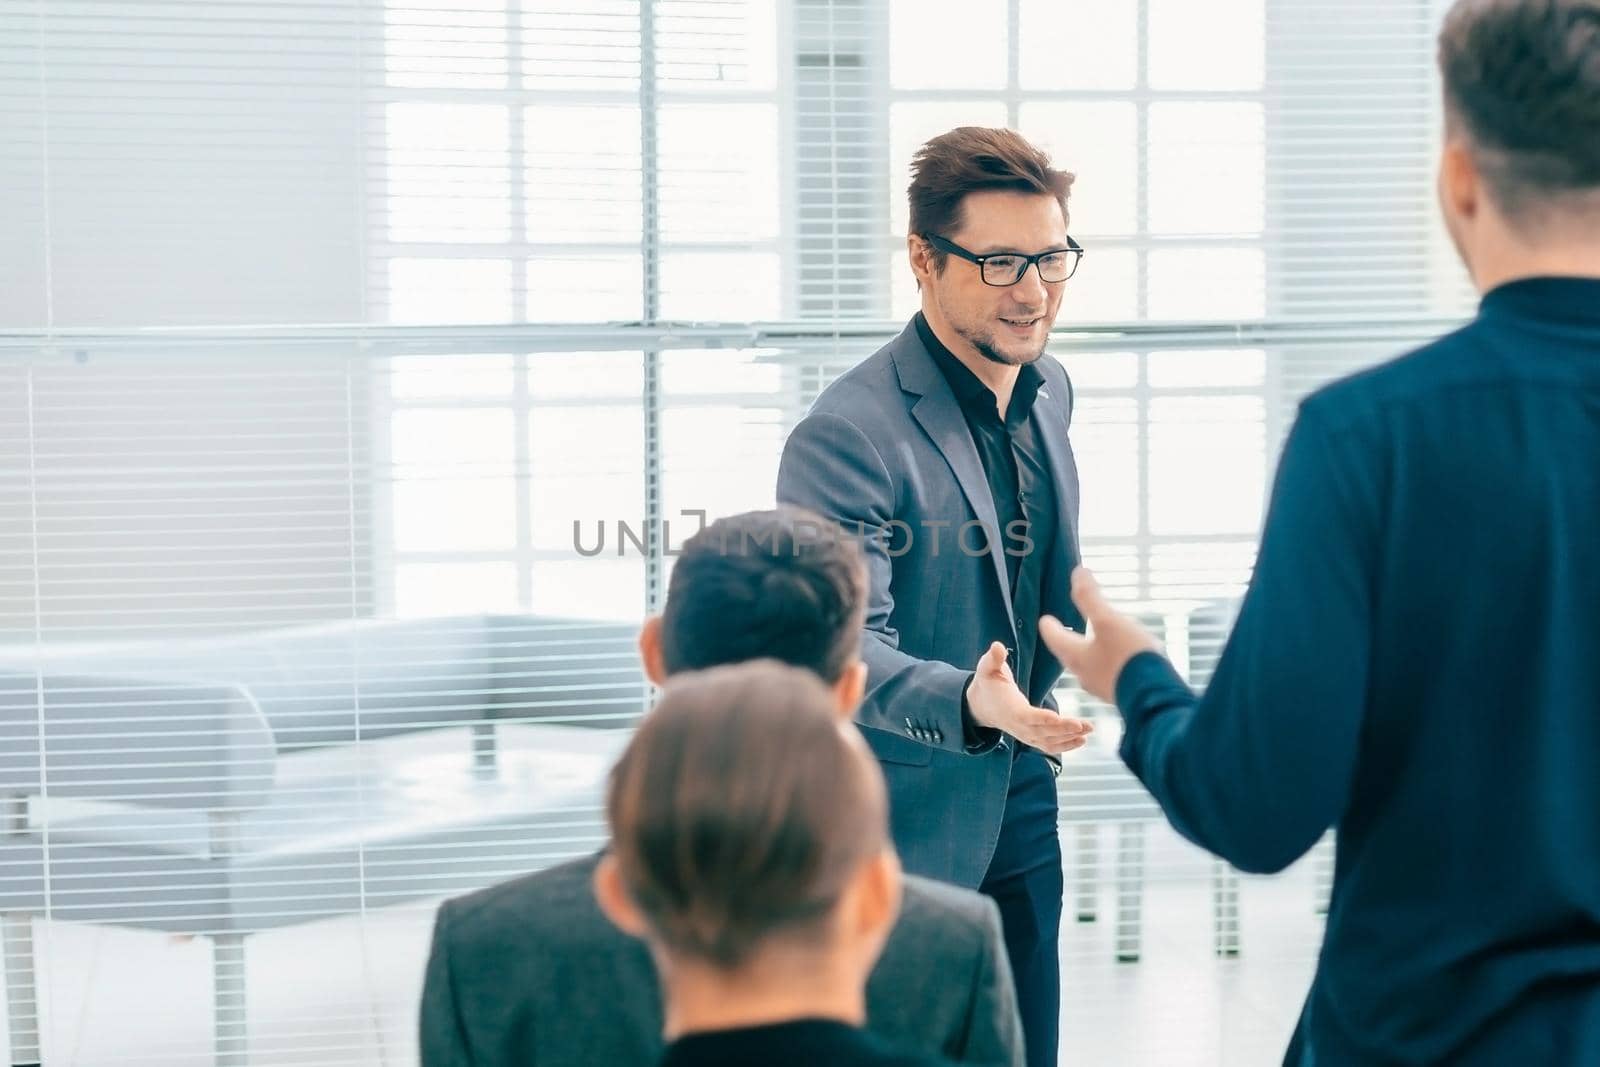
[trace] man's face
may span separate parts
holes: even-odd
[[[1066,283],[1044,283],[1032,264],[1015,284],[1003,288],[983,283],[978,265],[948,254],[942,273],[919,270],[926,310],[991,363],[1018,366],[1036,361],[1044,350]],[[959,230],[939,235],[978,255],[1005,253],[1033,254],[1067,247],[1067,223],[1059,204],[1053,196],[1006,191],[986,191],[969,194],[963,201]]]

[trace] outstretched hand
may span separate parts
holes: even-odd
[[[967,692],[968,707],[973,719],[980,725],[1004,731],[1023,743],[1048,754],[1061,754],[1082,747],[1094,726],[1089,721],[1065,716],[1049,709],[1033,706],[1017,685],[1006,659],[1005,646],[995,641],[979,660]]]
[[[1114,704],[1116,682],[1122,670],[1133,657],[1144,651],[1163,652],[1161,644],[1135,620],[1117,611],[1106,599],[1092,573],[1080,565],[1073,571],[1071,583],[1072,598],[1087,624],[1087,634],[1077,634],[1050,615],[1040,619],[1039,634],[1046,646],[1064,667],[1075,675],[1085,690],[1102,701]]]

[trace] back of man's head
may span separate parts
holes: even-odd
[[[811,671],[826,682],[835,684],[857,658],[865,601],[865,568],[859,548],[839,527],[802,508],[736,514],[712,523],[685,542],[673,568],[659,630],[662,666],[667,675],[769,657]]]
[[[1439,59],[1449,131],[1467,139],[1477,168],[1502,214],[1517,227],[1536,227],[1556,217],[1589,216],[1600,223],[1600,0],[1459,0],[1446,17],[1439,41]]]

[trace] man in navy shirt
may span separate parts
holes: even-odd
[[[1447,226],[1484,300],[1473,323],[1417,352],[1319,391],[1303,403],[1280,464],[1253,579],[1211,685],[1197,699],[1142,630],[1109,607],[1086,571],[1074,574],[1074,598],[1091,626],[1087,639],[1044,619],[1040,636],[1092,694],[1116,701],[1127,723],[1121,754],[1182,834],[1247,871],[1278,872],[1336,826],[1339,855],[1323,950],[1286,1062],[1299,1065],[1600,1064],[1600,0],[1461,0],[1449,14],[1439,41],[1447,120],[1438,191]]]

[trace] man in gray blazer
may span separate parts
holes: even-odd
[[[1062,670],[1036,635],[1041,613],[1076,621],[1067,586],[1078,554],[1078,477],[1067,435],[1074,395],[1066,373],[1043,347],[1082,248],[1067,234],[1066,200],[1072,179],[1014,131],[964,127],[932,139],[916,155],[910,189],[909,257],[922,294],[922,310],[898,337],[826,388],[786,443],[777,482],[777,500],[815,510],[862,538],[871,579],[861,652],[870,675],[857,720],[883,765],[890,792],[892,833],[907,870],[981,890],[998,901],[1019,998],[1030,1067],[1057,1063],[1062,879],[1055,784],[1062,753],[1083,745],[1089,724],[1060,716],[1050,694]]]
[[[663,1015],[656,975],[644,945],[622,934],[602,916],[590,885],[599,857],[593,855],[444,903],[438,914],[420,1010],[422,1067],[567,1067],[654,1064],[662,1051]],[[816,515],[787,509],[739,515],[713,523],[685,543],[674,568],[663,615],[646,621],[639,642],[647,675],[658,684],[674,673],[768,657],[812,670],[830,686],[841,715],[849,716],[859,701],[867,674],[856,650],[864,603],[865,571],[857,548]],[[977,894],[910,876],[905,881],[902,912],[867,987],[868,1028],[902,1049],[968,1063],[1021,1067],[1023,1052],[1014,989],[994,904]]]

